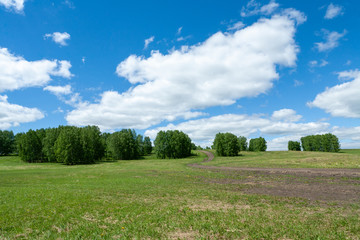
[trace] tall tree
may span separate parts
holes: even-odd
[[[240,149],[240,151],[246,151],[247,149],[247,144],[248,146],[247,139],[247,138],[243,136],[241,136],[238,138]]]
[[[15,139],[14,135],[12,131],[6,131],[8,130],[1,131],[0,129],[0,155],[7,155],[11,153],[15,150],[14,147]]]
[[[214,144],[216,152],[219,156],[237,156],[239,151],[240,151],[240,146],[238,138],[233,134],[231,133],[217,133],[215,137]]]
[[[188,136],[188,135],[180,131],[176,130],[173,131],[170,130],[166,131],[161,131],[158,133],[156,138],[154,142],[155,146],[155,148],[154,148],[158,158],[183,158],[187,157],[191,155],[191,140]]]
[[[144,153],[147,154],[151,154],[152,150],[152,144],[150,138],[151,137],[146,136],[144,139]]]

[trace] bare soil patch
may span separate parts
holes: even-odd
[[[276,196],[291,197],[297,197],[317,201],[332,201],[342,203],[360,203],[360,169],[327,169],[293,168],[248,168],[230,167],[208,166],[197,164],[191,164],[190,166],[195,168],[206,169],[211,171],[220,172],[226,176],[225,178],[215,179],[204,179],[204,181],[217,184],[229,184],[246,186],[238,189],[243,192],[253,194],[260,194]],[[210,161],[215,157],[211,152],[203,151],[208,157],[203,161]]]

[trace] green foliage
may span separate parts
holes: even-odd
[[[15,145],[15,139],[14,135],[12,131],[1,131],[0,129],[0,155],[7,155],[11,153],[15,150],[14,143]]]
[[[41,162],[43,154],[42,153],[42,145],[41,141],[39,137],[35,131],[30,129],[26,134],[19,135],[17,139],[17,143],[18,147],[19,155],[23,161],[30,162]]]
[[[152,150],[152,144],[150,138],[151,137],[146,136],[144,139],[144,154],[151,154]]]
[[[85,163],[84,158],[84,154],[81,142],[81,131],[79,128],[71,126],[67,126],[62,128],[54,146],[55,148],[55,153],[57,161],[65,164],[70,165]]]
[[[249,151],[266,151],[267,147],[267,143],[265,139],[261,137],[258,138],[252,139],[251,139],[249,143]]]
[[[55,143],[60,133],[62,127],[57,127],[59,128],[49,128],[45,130],[45,136],[43,140],[43,152],[47,161],[52,162],[56,162],[57,160],[55,152]]]
[[[191,155],[191,139],[184,133],[180,131],[177,130],[173,131],[169,130],[167,131],[161,131],[158,133],[154,143],[155,145],[155,152],[158,158],[183,158],[187,157]]]
[[[328,134],[318,135],[311,135],[304,137],[301,138],[301,140],[302,146],[304,151],[311,151],[332,152],[339,152],[340,148],[340,144],[338,138],[334,135],[330,133],[326,133]]]
[[[240,151],[246,151],[248,146],[247,139],[246,137],[242,136],[241,135],[238,139],[240,148]]]
[[[144,139],[142,135],[140,134],[138,135],[137,135],[136,139],[138,146],[138,152],[140,156],[146,155],[145,154],[144,143]]]
[[[109,149],[111,153],[113,159],[119,159],[124,160],[137,159],[139,156],[139,147],[136,134],[134,130],[128,129],[124,129],[120,131],[112,134],[111,135],[109,141]]]
[[[301,151],[301,147],[300,142],[294,141],[289,141],[288,144],[288,150],[291,151]]]
[[[213,144],[216,151],[217,155],[222,156],[237,156],[239,151],[240,151],[240,147],[238,139],[234,134],[230,133],[220,133],[216,134],[215,139]]]
[[[101,160],[105,153],[105,143],[102,138],[101,135],[100,129],[96,126],[86,126],[88,127],[81,128],[80,133],[81,131],[81,142],[82,148],[84,155],[84,163],[94,163],[97,161]]]

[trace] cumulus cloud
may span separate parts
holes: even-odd
[[[155,38],[154,36],[149,37],[151,38],[145,39],[144,44],[144,49],[147,49],[149,45],[149,44],[153,42]]]
[[[50,38],[56,43],[62,46],[64,46],[68,45],[66,41],[70,39],[71,35],[66,32],[61,33],[59,32],[55,32],[53,33],[49,33],[44,35],[44,37],[45,39]]]
[[[20,123],[24,123],[31,122],[44,118],[44,115],[41,111],[36,108],[29,108],[14,104],[9,103],[7,99],[8,97],[5,95],[0,95],[0,110],[1,108],[0,117],[0,129],[8,129],[12,127],[18,126]]]
[[[344,14],[343,9],[343,7],[338,5],[334,5],[333,3],[330,3],[327,8],[326,14],[325,14],[324,18],[327,19],[332,19],[340,15],[343,15]]]
[[[18,13],[22,13],[24,8],[24,4],[25,0],[0,0],[0,5],[2,5],[7,9],[12,10]]]
[[[318,122],[300,123],[288,122],[289,118],[284,117],[280,119],[277,119],[254,115],[253,116],[232,114],[228,114],[188,121],[178,124],[179,125],[170,124],[164,127],[160,127],[155,129],[147,130],[144,134],[154,139],[155,139],[157,133],[162,130],[180,130],[188,134],[189,136],[194,142],[203,146],[211,146],[216,133],[221,132],[230,132],[238,136],[253,137],[251,136],[257,137],[260,135],[277,136],[286,137],[292,139],[298,139],[294,136],[304,136],[304,134],[314,134],[319,133],[328,129],[329,124],[324,122]],[[295,111],[291,109],[286,109],[292,112],[291,116],[298,116]],[[279,115],[282,110],[274,112],[273,116]],[[281,146],[283,150],[287,148],[287,141],[286,144]]]
[[[55,95],[59,96],[60,95],[68,95],[72,93],[71,86],[69,85],[65,85],[67,86],[47,86],[43,89],[46,91],[48,91],[54,94]]]
[[[272,116],[272,119],[277,120],[282,120],[286,122],[295,122],[299,121],[302,117],[301,115],[296,115],[296,112],[292,109],[280,109],[282,110],[274,111],[274,112]]]
[[[234,104],[237,99],[245,97],[254,97],[271,89],[274,80],[278,79],[279,75],[275,70],[278,65],[291,67],[295,65],[298,49],[294,40],[295,28],[295,21],[286,16],[276,15],[269,19],[262,19],[250,26],[232,33],[226,33],[218,32],[202,43],[192,46],[183,46],[180,50],[176,50],[164,55],[157,51],[153,51],[149,57],[131,55],[117,66],[116,73],[136,86],[123,93],[112,91],[104,92],[97,103],[89,104],[83,108],[76,109],[67,115],[68,124],[79,125],[97,124],[104,129],[113,129],[126,127],[144,129],[161,122],[165,120],[172,121],[178,118],[188,119],[204,115],[199,110],[213,106]]]
[[[326,88],[326,90],[316,96],[314,101],[308,103],[308,106],[313,107],[317,107],[322,109],[334,116],[339,117],[360,118],[360,96],[359,92],[360,86],[360,72],[357,70],[353,71],[346,71],[338,73],[339,79],[347,79],[351,78],[354,80],[347,82],[343,83],[330,88]]]
[[[39,86],[43,86],[51,81],[51,76],[57,76],[65,78],[69,78],[73,75],[70,72],[71,65],[69,61],[49,60],[27,61],[22,57],[16,56],[11,53],[5,48],[0,48],[0,92],[7,90],[14,90],[27,87]]]
[[[320,61],[320,62],[316,60],[313,60],[309,62],[309,66],[312,68],[319,67],[323,67],[329,64],[328,63],[327,61],[323,59],[323,60]]]
[[[265,15],[271,15],[279,6],[280,5],[273,0],[272,0],[267,4],[266,5],[262,5],[258,2],[254,0],[250,0],[247,4],[245,8],[244,6],[241,11],[241,16],[243,17],[247,17],[260,14]]]
[[[331,50],[335,48],[339,45],[339,40],[344,37],[347,32],[345,29],[342,34],[335,31],[331,32],[325,29],[322,30],[324,41],[326,42],[319,42],[315,43],[315,47],[317,48],[319,52],[322,52]]]

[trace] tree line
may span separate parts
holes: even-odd
[[[311,151],[330,152],[339,152],[340,150],[340,146],[339,139],[334,135],[330,133],[326,133],[328,134],[318,135],[309,135],[300,139],[303,151]],[[288,144],[288,150],[297,151],[301,151],[300,142],[293,141],[289,141]]]
[[[238,137],[235,135],[231,133],[227,132],[228,133],[220,133],[216,134],[213,144],[212,148],[216,150],[217,155],[222,156],[237,156],[240,151],[266,151],[267,147],[267,143],[265,139],[262,137],[251,139],[250,138],[249,145],[248,147],[247,138],[243,136]]]
[[[134,130],[126,129],[112,133],[101,133],[97,126],[78,127],[72,126],[60,126],[56,128],[30,130],[25,133],[20,133],[15,136],[15,140],[18,153],[22,160],[29,162],[57,162],[69,165],[80,164],[90,164],[102,160],[103,158],[116,160],[120,159],[123,160],[136,159],[144,155],[150,154],[152,150],[152,145],[149,137],[145,137],[137,134]]]

